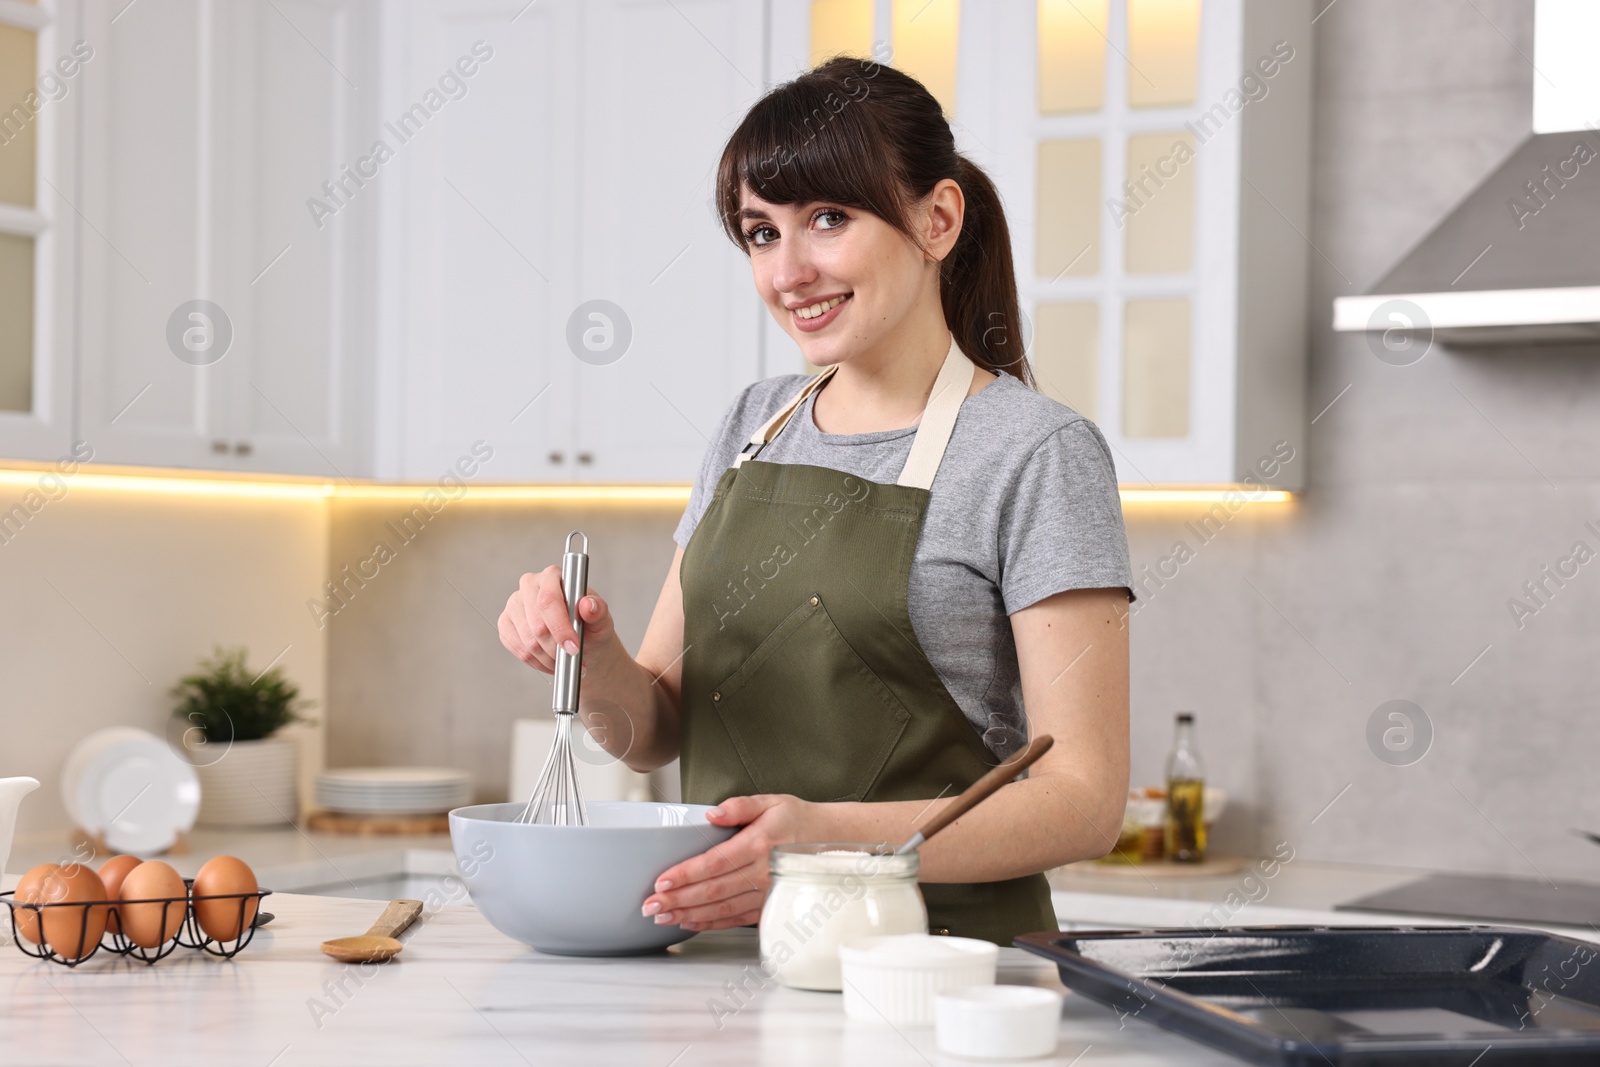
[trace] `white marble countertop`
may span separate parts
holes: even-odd
[[[74,970],[30,959],[0,943],[0,1043],[5,1063],[183,1065],[533,1064],[564,1063],[666,1067],[705,1065],[973,1065],[936,1052],[931,1028],[888,1029],[845,1019],[839,996],[755,984],[756,936],[746,929],[700,936],[660,956],[619,960],[580,960],[541,955],[495,932],[467,902],[453,869],[447,835],[408,838],[352,837],[286,829],[249,833],[196,830],[184,855],[166,858],[186,876],[212,855],[227,852],[248,860],[273,893],[264,907],[277,917],[234,962],[222,961],[185,949],[151,967],[103,953]],[[1182,879],[1080,866],[1051,874],[1054,904],[1065,929],[1312,923],[1351,925],[1425,920],[1331,910],[1340,903],[1402,883],[1425,872],[1293,860],[1267,878],[1244,871]],[[1120,1027],[1115,1012],[1068,993],[1056,1056],[1032,1064],[1134,1067],[1239,1063],[1135,1019]],[[282,891],[346,885],[403,871],[416,877],[414,894],[429,903],[400,960],[382,967],[346,968],[317,951],[322,939],[366,930],[383,903]],[[63,834],[19,840],[7,865],[12,872],[74,858]],[[1000,982],[1060,987],[1053,966],[1020,950],[1001,953]]]
[[[24,957],[12,946],[0,946],[0,1043],[6,1063],[36,1065],[127,1064],[139,1067],[454,1064],[492,1065],[575,1064],[638,1067],[866,1065],[881,1067],[972,1064],[937,1053],[931,1028],[891,1028],[846,1020],[839,995],[757,987],[746,975],[757,959],[753,930],[705,934],[654,958],[588,960],[543,956],[497,933],[470,907],[446,906],[433,911],[408,934],[404,955],[386,966],[348,967],[323,956],[316,947],[325,938],[363,931],[382,907],[379,903],[276,893],[265,904],[276,917],[233,962],[179,948],[174,956],[149,966],[102,954],[73,969]],[[1206,1067],[1237,1062],[1137,1021],[1120,1030],[1116,1014],[1069,993],[1064,1008],[1057,1055],[1030,1064],[1136,1067],[1171,1063]],[[1000,981],[1060,988],[1053,967],[1019,950],[1001,953]],[[746,980],[749,993],[729,995]]]

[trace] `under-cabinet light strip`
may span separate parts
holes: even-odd
[[[30,498],[29,489],[48,501],[85,489],[135,495],[153,495],[304,500],[324,499],[334,494],[334,486],[325,483],[308,481],[249,480],[194,477],[184,475],[91,473],[80,468],[70,473],[52,468],[0,470],[0,486],[21,490],[24,503]]]
[[[214,498],[295,500],[421,500],[431,492],[450,500],[568,503],[634,502],[687,503],[691,487],[684,484],[642,485],[472,485],[337,483],[307,480],[217,478],[179,474],[99,473],[79,469],[74,474],[44,468],[0,470],[0,486],[21,489],[24,502],[30,489],[49,501],[79,489],[141,495],[160,495]],[[1291,493],[1242,485],[1186,488],[1122,487],[1120,493],[1123,504],[1191,504],[1286,503],[1294,500]],[[0,503],[0,514],[13,505]]]
[[[1281,490],[1265,490],[1244,484],[1228,486],[1193,488],[1119,487],[1122,504],[1220,504],[1224,505],[1266,503],[1279,504],[1292,502],[1295,494]]]

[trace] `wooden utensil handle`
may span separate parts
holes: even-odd
[[[1033,739],[1022,753],[1015,758],[996,766],[920,827],[918,831],[925,840],[932,837],[1010,781],[1044,755],[1053,746],[1053,736],[1046,734]]]
[[[375,924],[367,932],[367,936],[396,938],[414,922],[423,909],[423,902],[414,900],[397,899],[390,902]]]

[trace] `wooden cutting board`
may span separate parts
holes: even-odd
[[[308,815],[305,822],[307,829],[320,832],[359,835],[411,835],[444,834],[449,832],[448,814],[420,815],[354,815],[317,810]]]
[[[1237,856],[1215,855],[1199,863],[1179,863],[1164,859],[1150,860],[1136,864],[1089,861],[1072,864],[1062,870],[1074,876],[1091,875],[1122,879],[1169,880],[1237,875],[1248,866],[1247,858]]]

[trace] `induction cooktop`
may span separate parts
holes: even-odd
[[[1600,927],[1600,884],[1582,882],[1479,875],[1435,874],[1340,905],[1337,909],[1389,913],[1583,927]]]

